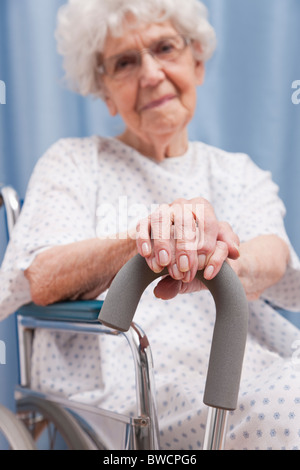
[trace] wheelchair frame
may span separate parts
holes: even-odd
[[[128,333],[122,333],[103,327],[98,320],[86,322],[82,321],[71,322],[67,321],[55,321],[40,318],[40,309],[33,306],[33,311],[38,312],[38,317],[32,316],[31,306],[27,305],[17,314],[19,345],[20,369],[20,384],[16,389],[17,408],[19,400],[32,395],[59,405],[76,415],[85,431],[95,442],[98,447],[108,448],[110,443],[106,443],[102,432],[103,428],[110,436],[117,437],[116,449],[133,450],[140,450],[159,449],[159,436],[156,412],[154,382],[152,375],[152,355],[146,335],[137,325],[133,323]],[[30,389],[30,368],[33,336],[35,328],[43,328],[71,333],[102,334],[115,336],[124,335],[131,349],[136,375],[137,416],[133,418],[114,413],[103,409],[62,398],[49,394],[41,394]],[[102,436],[101,440],[95,436],[95,432],[91,432],[90,427],[85,417],[97,416],[97,434]],[[94,312],[98,319],[99,309],[98,302],[94,302]],[[70,311],[73,307],[78,312],[78,304],[76,301],[74,306],[70,303]],[[80,305],[84,314],[84,305]]]
[[[103,301],[79,301],[77,302],[66,302],[47,307],[40,307],[33,304],[24,305],[17,313],[17,322],[19,353],[19,368],[20,382],[15,390],[16,406],[20,411],[24,411],[24,401],[30,397],[58,404],[59,408],[53,412],[61,413],[61,407],[72,413],[93,442],[90,448],[101,448],[106,447],[105,443],[101,442],[86,420],[86,416],[97,415],[99,422],[97,426],[98,434],[102,434],[101,427],[107,431],[111,426],[110,436],[118,437],[117,449],[134,450],[159,449],[159,433],[156,409],[152,354],[148,339],[142,329],[133,322],[128,332],[121,332],[103,327],[99,322],[98,317]],[[92,406],[73,401],[49,394],[43,394],[34,391],[30,388],[31,358],[34,332],[35,328],[42,328],[73,333],[102,334],[113,336],[124,336],[131,350],[135,372],[136,382],[136,417],[129,417]],[[0,187],[0,206],[4,204],[6,212],[7,231],[9,237],[20,213],[21,207],[21,202],[16,191],[11,186]],[[78,444],[86,448],[85,438],[82,443]]]

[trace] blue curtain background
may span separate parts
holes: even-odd
[[[247,152],[261,168],[270,170],[276,183],[280,186],[280,194],[287,208],[286,229],[295,248],[300,255],[300,224],[299,209],[300,189],[298,180],[300,171],[300,105],[292,103],[292,83],[300,78],[299,46],[300,42],[300,0],[204,0],[210,11],[210,19],[216,30],[218,39],[218,48],[213,58],[207,65],[206,83],[199,89],[197,113],[190,127],[190,139],[201,140],[229,151]],[[62,83],[61,59],[57,54],[53,33],[55,28],[57,8],[65,2],[61,0],[0,0],[0,79],[6,84],[6,104],[0,104],[0,182],[13,185],[24,196],[29,177],[37,160],[53,142],[63,137],[82,136],[94,134],[115,135],[123,129],[119,118],[110,118],[102,102],[80,97],[68,91]],[[6,365],[0,365],[0,402],[13,409],[13,386],[17,380],[16,369],[16,346],[13,316],[0,324],[0,338],[6,345]],[[5,232],[0,227],[0,261],[3,255],[6,243]],[[300,315],[288,314],[290,319],[300,326]]]

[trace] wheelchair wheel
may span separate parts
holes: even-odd
[[[44,400],[40,398],[32,396],[28,396],[16,401],[17,411],[24,424],[31,434],[39,449],[39,441],[43,435],[49,450],[53,450],[57,449],[58,442],[63,440],[68,450],[94,450],[95,446],[84,431],[83,431],[75,418],[66,410],[58,404]]]
[[[35,450],[36,448],[33,440],[30,434],[26,429],[24,425],[11,411],[0,405],[0,434],[4,437],[8,444],[11,450]]]

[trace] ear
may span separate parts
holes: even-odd
[[[205,73],[205,65],[203,61],[196,61],[195,65],[196,83],[197,85],[201,85],[204,83]]]

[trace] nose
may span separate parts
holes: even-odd
[[[149,86],[153,87],[160,83],[165,77],[165,74],[161,65],[150,53],[143,53],[141,57],[140,76],[140,86],[144,88]]]

